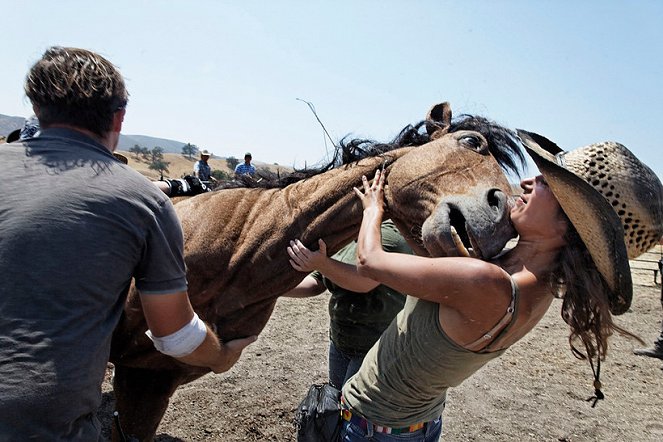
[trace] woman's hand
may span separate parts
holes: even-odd
[[[374,208],[379,212],[382,212],[384,207],[384,173],[379,169],[378,169],[371,185],[365,176],[362,176],[363,192],[356,187],[353,188],[356,194],[361,199],[364,210]]]
[[[310,272],[322,268],[328,258],[327,255],[326,243],[322,239],[318,239],[319,251],[311,251],[297,239],[290,241],[290,246],[287,247],[287,251],[291,259],[289,261],[293,268],[301,272]]]

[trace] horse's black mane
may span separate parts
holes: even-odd
[[[432,141],[426,129],[426,121],[422,121],[414,125],[407,125],[390,143],[382,143],[367,139],[352,139],[348,140],[348,136],[344,137],[336,148],[332,159],[323,165],[311,168],[297,169],[293,172],[283,176],[268,175],[263,173],[259,180],[246,176],[222,186],[220,188],[252,187],[267,188],[283,188],[290,184],[366,158],[379,156],[399,148],[411,146],[419,146]],[[462,130],[471,130],[481,133],[488,142],[489,151],[503,169],[512,172],[517,176],[525,163],[525,158],[518,137],[513,131],[483,117],[464,114],[452,120],[448,132],[454,132]]]

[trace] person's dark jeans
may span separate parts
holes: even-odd
[[[329,352],[329,383],[340,390],[345,382],[358,371],[364,358],[365,354],[353,355],[346,354],[337,348],[330,339]]]
[[[644,348],[636,349],[632,352],[637,355],[652,357],[657,358],[663,360],[663,320],[661,323],[661,331],[658,337],[654,342],[653,347],[649,348]],[[663,281],[663,258],[658,263],[659,272]],[[661,306],[663,310],[663,282],[661,285]]]

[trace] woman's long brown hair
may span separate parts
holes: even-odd
[[[553,271],[551,276],[554,282],[552,289],[563,296],[561,315],[564,320],[571,328],[569,343],[573,354],[580,359],[599,357],[603,360],[607,354],[608,344],[608,339],[615,331],[621,334],[635,339],[642,342],[640,338],[615,324],[610,311],[609,295],[610,289],[605,281],[598,271],[589,253],[572,224],[569,221],[565,239],[567,246],[562,249],[559,256],[559,264]],[[585,349],[585,353],[578,348],[577,343],[582,343]]]
[[[594,376],[594,396],[588,398],[594,408],[599,400],[604,399],[600,378],[601,361],[606,358],[608,347],[608,339],[615,331],[621,334],[635,339],[644,344],[640,338],[615,324],[610,311],[609,287],[598,271],[587,249],[573,226],[567,219],[567,231],[564,237],[566,245],[560,252],[558,264],[551,273],[553,294],[563,297],[561,316],[571,329],[569,344],[575,357],[588,360]],[[579,349],[578,342],[584,346],[585,352]]]

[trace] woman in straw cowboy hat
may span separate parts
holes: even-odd
[[[594,371],[595,402],[603,397],[599,380],[600,362],[606,354],[608,337],[615,331],[629,335],[612,321],[612,315],[625,313],[631,304],[632,288],[628,259],[639,255],[657,243],[663,232],[663,187],[655,174],[622,145],[610,142],[596,144],[566,152],[540,135],[519,131],[519,135],[542,175],[522,181],[523,194],[515,200],[510,217],[520,239],[515,247],[490,261],[461,257],[433,258],[384,252],[381,247],[380,226],[382,221],[384,176],[378,172],[372,185],[364,179],[363,190],[355,189],[364,207],[357,252],[358,273],[409,295],[404,308],[367,355],[361,368],[343,387],[343,440],[437,440],[441,432],[441,417],[448,388],[456,386],[528,333],[544,315],[556,296],[563,298],[561,316],[570,327],[571,350],[578,357],[588,359]]]

